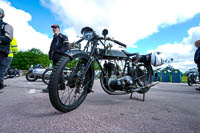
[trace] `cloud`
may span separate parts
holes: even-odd
[[[0,8],[4,9],[5,13],[5,16],[4,21],[8,23],[13,26],[14,32],[14,36],[16,39],[18,43],[19,50],[25,50],[33,48],[37,48],[42,50],[43,52],[47,53],[49,49],[51,40],[48,37],[48,36],[37,31],[28,23],[32,20],[31,14],[19,9],[17,9],[11,5],[12,4],[7,1],[3,0],[0,0]]]
[[[200,7],[199,9],[200,1],[198,0],[168,0],[164,1],[158,0],[105,0],[81,0],[77,1],[73,0],[40,0],[45,7],[50,8],[53,13],[55,13],[65,26],[66,29],[74,28],[74,33],[80,34],[80,29],[85,26],[90,26],[100,33],[103,28],[108,28],[110,33],[109,35],[115,37],[115,39],[119,40],[129,45],[129,47],[136,47],[133,43],[150,35],[154,33],[159,31],[159,28],[163,28],[167,26],[183,22],[193,17],[200,12]]]
[[[174,60],[171,64],[172,66],[181,70],[184,72],[189,69],[192,68],[196,67],[196,65],[194,62],[194,56],[196,48],[195,48],[194,44],[196,40],[199,40],[200,34],[200,26],[196,26],[198,27],[193,27],[188,30],[188,36],[185,38],[183,38],[182,42],[178,43],[172,43],[174,44],[167,43],[169,44],[163,44],[159,46],[158,47],[157,49],[153,50],[149,50],[149,52],[156,51],[162,52],[164,54],[169,58],[173,58]],[[168,64],[165,65],[161,67],[164,67]]]

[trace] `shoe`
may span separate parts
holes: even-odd
[[[0,90],[1,90],[5,87],[7,87],[5,85],[1,84],[0,85]]]
[[[41,91],[44,93],[48,93],[48,91],[49,93],[48,88],[46,88]]]
[[[195,89],[198,91],[200,91],[200,87]]]
[[[61,84],[59,87],[59,90],[65,90],[66,89],[65,84]]]

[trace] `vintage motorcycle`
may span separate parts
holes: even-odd
[[[49,88],[49,96],[51,103],[57,110],[65,113],[73,110],[77,108],[85,99],[88,93],[93,92],[92,89],[94,81],[95,75],[94,64],[97,63],[100,68],[101,72],[100,77],[100,82],[103,89],[107,94],[112,95],[118,95],[131,94],[134,92],[145,94],[155,84],[152,84],[152,68],[151,63],[156,66],[164,64],[164,59],[160,58],[158,54],[154,53],[155,54],[140,55],[137,53],[129,53],[123,50],[112,50],[110,42],[112,42],[126,48],[126,45],[116,40],[107,37],[108,32],[107,28],[102,31],[102,37],[96,34],[94,30],[90,27],[86,27],[81,30],[83,37],[75,43],[81,43],[83,40],[88,41],[83,50],[74,50],[65,53],[65,54],[55,66],[50,77]],[[60,78],[63,74],[66,68],[71,71],[69,73],[65,78],[65,82],[66,88],[61,90],[59,87],[61,83]]]
[[[188,76],[187,81],[188,85],[191,86],[194,84],[200,84],[199,79],[199,74],[198,74],[194,72],[191,72],[186,75]]]

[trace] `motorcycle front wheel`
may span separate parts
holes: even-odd
[[[93,67],[90,67],[88,71],[87,71],[85,75],[81,75],[85,69],[88,60],[85,56],[81,55],[79,55],[75,57],[77,58],[72,59],[66,56],[63,56],[59,61],[54,68],[50,77],[50,81],[48,86],[49,90],[49,96],[51,103],[55,109],[64,113],[71,111],[77,108],[85,99],[90,89],[92,88],[94,80],[94,72]],[[67,76],[65,75],[67,69]],[[65,87],[66,88],[63,88],[63,83]]]

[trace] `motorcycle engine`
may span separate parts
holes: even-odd
[[[126,76],[118,78],[117,77],[113,77],[113,75],[110,79],[109,77],[108,83],[108,87],[113,90],[127,90],[127,88],[129,88],[134,85],[133,81],[131,76],[127,75]]]

